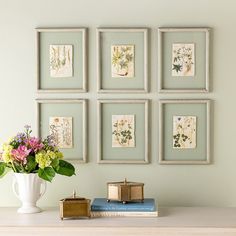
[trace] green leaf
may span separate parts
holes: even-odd
[[[55,176],[55,172],[53,168],[51,167],[46,167],[43,169],[39,168],[38,173],[39,177],[47,181],[51,182],[54,176]]]
[[[75,169],[73,165],[68,162],[63,160],[59,160],[59,165],[57,169],[56,170],[57,173],[62,175],[69,176],[75,175]]]
[[[173,66],[172,70],[175,70],[178,74],[178,72],[182,71],[182,65],[177,64],[173,64]]]
[[[56,158],[52,160],[51,165],[54,169],[57,169],[59,165],[59,160]]]
[[[27,172],[30,173],[36,168],[37,164],[35,160],[35,157],[33,156],[29,156],[27,159],[27,163],[25,169],[26,167]]]
[[[0,177],[4,176],[4,175],[6,171],[6,164],[4,162],[0,162]]]

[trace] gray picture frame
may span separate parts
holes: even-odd
[[[109,28],[104,27],[102,28],[97,28],[96,32],[97,36],[97,92],[100,93],[148,93],[148,28],[121,28],[117,27]],[[108,88],[103,88],[103,79],[102,72],[103,74],[102,65],[102,44],[103,40],[102,39],[102,35],[105,33],[110,33],[123,34],[121,33],[129,34],[142,33],[143,35],[143,66],[143,75],[138,75],[142,78],[143,82],[143,87],[141,88],[129,88],[121,88],[121,89],[116,87]]]
[[[159,27],[158,30],[158,89],[159,93],[207,93],[210,91],[209,80],[209,70],[210,62],[209,64],[210,38],[210,27]],[[164,83],[168,76],[163,76],[169,73],[164,71],[165,65],[164,58],[163,60],[163,55],[171,57],[171,55],[166,55],[169,54],[164,51],[164,42],[163,38],[164,34],[176,34],[174,33],[181,34],[185,34],[192,35],[193,40],[195,38],[194,34],[200,33],[204,33],[205,35],[203,40],[205,40],[204,47],[199,47],[198,50],[205,48],[205,52],[201,52],[203,56],[201,58],[202,61],[205,61],[204,72],[202,72],[202,76],[198,76],[199,80],[205,79],[202,83],[201,86],[196,86],[196,84],[192,87],[182,88],[178,86],[176,87],[173,83],[173,87],[169,85],[165,87]],[[202,70],[202,66],[198,66],[199,64],[197,60],[196,67]],[[178,43],[195,43],[193,42],[181,42],[175,42]],[[185,83],[183,82],[182,86]]]
[[[87,49],[87,28],[83,27],[75,28],[53,28],[47,27],[49,28],[37,28],[35,29],[36,33],[36,50],[37,72],[37,93],[83,93],[87,92],[87,54],[88,56]],[[42,88],[41,84],[43,79],[41,74],[41,38],[41,34],[43,34],[44,33],[56,34],[59,33],[67,34],[74,33],[81,33],[81,41],[80,46],[82,50],[81,56],[82,58],[82,64],[81,68],[78,68],[78,70],[82,70],[81,75],[81,79],[82,81],[80,86],[76,87],[72,85],[68,88],[63,88],[63,85],[59,88],[55,86],[56,87],[50,88]],[[78,62],[74,60],[74,64],[77,66]],[[60,38],[57,38],[59,43],[60,42]],[[79,76],[76,80],[80,80]],[[66,40],[62,41],[65,42]]]
[[[149,138],[148,133],[149,135],[149,100],[147,99],[136,99],[138,100],[130,99],[126,100],[114,99],[99,99],[97,102],[97,117],[98,115],[97,124],[97,163],[102,164],[148,164],[149,162],[149,141],[148,143]],[[104,104],[112,104],[112,106],[117,105],[117,104],[123,106],[123,107],[128,104],[128,105],[132,106],[139,105],[144,106],[143,109],[144,113],[142,113],[144,118],[143,128],[144,132],[143,137],[144,137],[143,148],[143,154],[142,158],[138,159],[106,159],[104,160],[102,151],[103,151],[102,141],[103,135],[103,120],[104,116],[102,108],[103,103]],[[130,109],[129,112],[131,112]]]
[[[71,158],[67,158],[65,154],[65,159],[76,163],[85,163],[88,161],[87,158],[87,108],[87,100],[85,99],[36,99],[36,108],[37,120],[36,118],[37,126],[37,136],[41,138],[42,133],[41,128],[42,124],[41,117],[42,114],[41,107],[44,104],[58,105],[60,104],[61,106],[69,104],[81,105],[82,114],[81,131],[82,143],[83,141],[82,148],[82,156],[75,157]],[[79,141],[74,140],[74,143],[79,142]],[[77,152],[76,155],[80,155]],[[73,127],[77,124],[74,124],[73,126]],[[75,110],[72,111],[75,112]]]
[[[210,120],[211,100],[205,99],[207,100],[201,99],[203,100],[197,99],[193,100],[189,99],[171,99],[169,100],[159,100],[159,164],[178,164],[176,165],[182,164],[199,165],[210,164]],[[168,104],[174,105],[176,110],[178,104],[182,104],[188,106],[187,111],[185,115],[190,115],[190,110],[197,113],[201,115],[202,110],[199,112],[197,112],[196,106],[194,111],[194,105],[204,105],[205,111],[201,120],[200,124],[197,123],[197,132],[201,127],[198,129],[199,124],[204,126],[204,127],[202,132],[204,136],[198,137],[197,133],[197,146],[198,148],[198,141],[203,139],[204,144],[202,144],[202,150],[204,150],[199,153],[203,152],[206,158],[198,157],[195,159],[181,159],[181,160],[176,157],[171,156],[171,159],[166,159],[166,154],[173,144],[169,144],[168,148],[166,150],[165,141],[168,134],[165,122],[168,122],[164,119],[169,116],[165,116],[168,110],[166,109],[165,105],[170,105]],[[187,149],[183,150],[179,150],[174,153],[178,154],[179,156],[182,155],[181,158],[187,153],[187,158],[190,153],[191,156],[191,150],[185,151]],[[182,115],[180,107],[178,112]],[[171,137],[173,137],[172,134],[171,132]],[[189,105],[191,106],[189,109]],[[173,131],[173,125],[172,128]],[[172,154],[173,155],[173,151]]]

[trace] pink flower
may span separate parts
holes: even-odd
[[[30,137],[27,141],[27,143],[34,152],[35,152],[42,149],[44,146],[41,142],[40,139],[39,139],[35,137]]]
[[[29,154],[31,151],[32,150],[27,149],[27,147],[23,145],[20,145],[17,149],[13,149],[11,152],[11,153],[15,159],[21,162],[26,163],[27,159],[26,161],[26,158]]]

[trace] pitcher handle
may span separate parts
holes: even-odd
[[[17,196],[15,197],[19,198],[19,194],[16,189],[17,182],[15,177],[13,177],[12,187],[13,191],[13,193]]]
[[[41,184],[42,188],[41,189],[40,198],[45,194],[47,186],[45,181],[44,180]]]

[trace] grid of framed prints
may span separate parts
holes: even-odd
[[[170,92],[179,93],[185,92],[190,93],[195,92],[200,93],[209,92],[209,28],[159,28],[158,31],[159,36],[158,47],[158,57],[159,65],[158,69],[159,75],[159,92],[164,93]]]
[[[97,59],[98,93],[144,93],[148,92],[148,47],[148,28],[97,28]]]
[[[54,93],[65,92],[87,92],[87,48],[86,44],[87,40],[86,33],[86,28],[36,28],[37,40],[37,89],[39,93],[48,92]]]
[[[77,99],[71,100],[55,100],[50,99],[46,100],[37,100],[37,111],[38,137],[45,137],[49,135],[53,135],[55,141],[61,151],[63,152],[65,159],[69,160],[73,160],[78,162],[83,163],[87,161],[87,104],[86,100],[81,100]]]
[[[148,163],[148,100],[98,100],[98,119],[97,130],[98,136],[97,138],[98,142],[97,147],[98,145],[98,163]]]
[[[149,105],[148,94],[146,99],[140,99],[130,94],[137,94],[148,93],[148,28],[97,28],[97,94],[105,93],[109,94],[108,99],[97,99],[97,162],[101,164],[144,164],[149,163]],[[160,27],[158,31],[158,75],[159,93],[206,93],[210,92],[209,83],[209,28],[167,28]],[[210,164],[210,100],[162,99],[159,103],[159,164]],[[82,93],[87,92],[87,28],[82,28],[36,28],[37,38],[37,92],[42,93]],[[87,161],[87,99],[37,99],[38,135],[44,137],[50,134],[53,135],[59,147],[65,155],[65,159],[74,160],[82,163]],[[129,94],[129,99],[112,99],[111,93]]]

